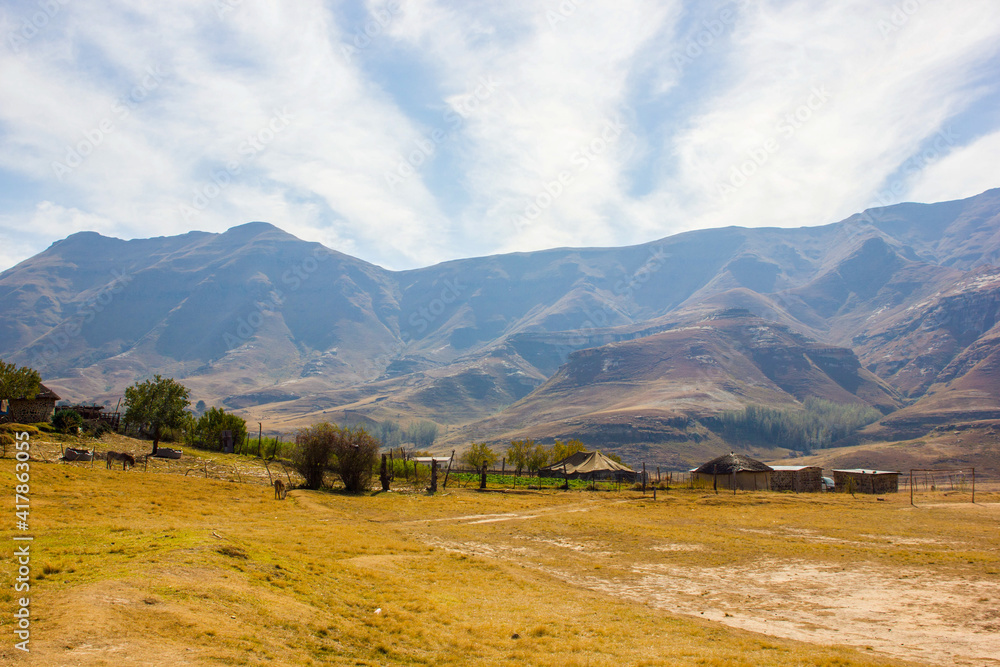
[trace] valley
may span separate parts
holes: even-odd
[[[934,204],[904,204],[866,211],[838,223],[792,229],[730,227],[690,232],[624,248],[567,248],[458,260],[411,271],[392,272],[261,223],[242,224],[222,234],[200,233],[125,241],[87,232],[76,234],[0,275],[0,356],[38,369],[62,398],[114,406],[126,385],[155,373],[175,377],[191,389],[193,399],[230,409],[272,433],[287,435],[315,421],[433,421],[441,430],[435,447],[443,453],[475,441],[501,443],[512,438],[578,438],[591,445],[679,468],[747,443],[727,442],[708,426],[713,416],[755,404],[794,408],[810,398],[874,407],[885,416],[861,432],[858,443],[913,440],[940,426],[1000,418],[1000,367],[995,360],[1000,292],[1000,189],[968,199]]]

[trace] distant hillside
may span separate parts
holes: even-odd
[[[697,420],[716,411],[761,401],[794,406],[810,395],[872,405],[890,414],[865,437],[913,437],[953,418],[990,418],[1000,407],[996,349],[1000,272],[1000,189],[965,200],[935,204],[905,204],[864,212],[839,223],[794,229],[732,227],[684,233],[642,245],[619,248],[568,248],[467,259],[396,273],[282,232],[268,223],[248,223],[226,231],[124,241],[86,232],[73,235],[0,275],[0,357],[39,368],[49,385],[68,399],[116,402],[126,385],[157,372],[179,378],[191,388],[194,399],[228,406],[275,429],[287,430],[346,411],[376,419],[432,419],[443,427],[445,447],[469,438],[499,438],[515,432],[572,435],[671,452],[710,441],[718,448],[729,446],[698,430]],[[618,437],[636,424],[640,435]]]
[[[480,439],[485,432],[500,440],[525,437],[558,438],[579,437],[592,446],[618,449],[641,443],[694,441],[719,448],[718,438],[708,433],[698,420],[751,404],[792,407],[811,397],[847,404],[872,405],[887,413],[903,405],[895,389],[865,369],[850,350],[819,344],[789,330],[748,314],[730,311],[698,323],[626,342],[614,343],[577,352],[543,385],[499,415],[458,430],[457,439]]]

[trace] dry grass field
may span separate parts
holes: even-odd
[[[578,491],[484,493],[452,487],[434,496],[402,486],[390,492],[356,496],[298,490],[276,502],[262,467],[252,460],[206,454],[200,461],[155,462],[146,470],[106,470],[103,464],[58,463],[59,446],[36,436],[31,467],[31,656],[14,650],[11,612],[2,617],[0,663],[33,665],[292,664],[379,665],[999,665],[1000,644],[1000,495],[982,492],[974,505],[959,495],[925,496],[912,508],[908,496],[749,493],[732,496],[685,488],[651,494]],[[5,480],[14,479],[10,453],[0,464]],[[5,609],[13,610],[15,595],[9,585],[3,593]],[[3,527],[8,546],[13,533],[13,511]],[[118,440],[97,448],[127,449],[128,441]],[[148,443],[132,442],[133,451],[144,451]]]

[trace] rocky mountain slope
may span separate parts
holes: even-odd
[[[863,212],[839,223],[794,229],[732,227],[681,234],[643,245],[620,248],[569,248],[459,260],[411,271],[391,272],[314,243],[304,242],[266,223],[249,223],[220,234],[193,232],[182,236],[122,241],[87,232],[75,234],[0,275],[0,358],[33,365],[60,394],[73,400],[116,401],[126,385],[157,372],[177,377],[191,387],[194,398],[234,408],[281,431],[349,410],[378,419],[430,418],[447,428],[447,442],[496,437],[534,427],[539,434],[591,433],[616,445],[614,422],[637,424],[647,445],[676,447],[690,419],[756,401],[795,405],[809,395],[865,402],[889,415],[871,430],[872,437],[909,436],[955,418],[989,418],[997,409],[996,329],[1000,281],[1000,189],[968,199],[936,204],[905,204]]]

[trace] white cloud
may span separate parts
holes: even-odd
[[[799,226],[837,220],[866,207],[882,182],[952,115],[967,107],[974,98],[968,89],[968,70],[996,52],[997,21],[984,21],[981,13],[927,4],[886,40],[879,24],[893,9],[865,2],[826,4],[792,2],[779,5],[765,2],[739,26],[730,57],[739,76],[695,114],[689,128],[673,137],[680,162],[680,177],[663,185],[686,194],[691,228],[724,224]],[[986,12],[1000,18],[993,4],[982,6]]]
[[[617,245],[647,240],[691,228],[731,224],[808,225],[839,219],[877,202],[890,179],[936,134],[996,89],[995,67],[1000,36],[1000,5],[984,0],[956,4],[801,0],[700,3],[629,0],[613,5],[575,2],[450,3],[436,0],[406,0],[398,13],[377,0],[366,0],[367,16],[315,0],[287,3],[247,0],[229,5],[187,1],[161,5],[73,0],[16,51],[0,50],[0,168],[34,187],[0,192],[6,209],[30,212],[0,220],[6,228],[32,224],[36,239],[0,255],[0,267],[86,226],[126,238],[228,228],[252,220],[268,220],[294,233],[395,269],[459,256],[564,245]],[[997,146],[995,119],[975,119],[968,127],[988,127],[983,138],[962,136],[964,147],[920,167],[892,197],[955,198],[991,187],[988,159]],[[0,9],[0,28],[11,35],[34,4]]]
[[[1000,154],[1000,130],[980,138],[968,146],[964,146],[942,156],[932,143],[928,148],[925,155],[917,156],[921,160],[926,160],[927,164],[907,190],[907,198],[919,201],[940,201],[963,198],[975,195],[989,189],[1000,187],[1000,177],[994,167]]]

